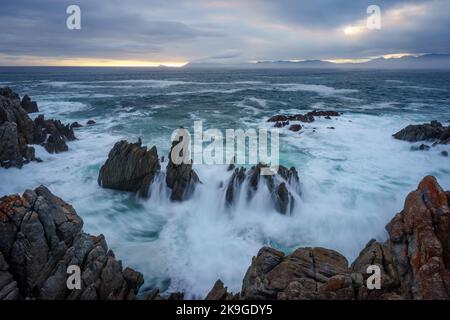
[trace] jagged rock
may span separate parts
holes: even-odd
[[[16,123],[10,122],[4,122],[0,127],[0,166],[5,168],[12,167],[18,167],[20,168],[23,164],[36,159],[35,156],[35,152],[34,148],[29,146],[25,144],[20,144],[19,139]]]
[[[136,143],[129,143],[124,140],[117,142],[111,150],[105,163],[100,170],[98,178],[98,184],[104,188],[135,192],[140,196],[144,197],[148,196],[149,187],[155,176],[160,171],[160,165],[156,147],[154,146],[149,150],[145,147],[141,146],[141,139]]]
[[[82,231],[83,222],[72,207],[61,199],[53,195],[47,188],[41,186],[33,190],[27,190],[22,196],[16,195],[6,196],[0,199],[0,281],[8,282],[10,286],[0,286],[0,299],[2,294],[10,292],[2,298],[37,299],[44,300],[81,299],[133,299],[144,281],[142,275],[128,268],[122,270],[121,262],[116,260],[113,253],[109,250],[103,236],[92,236]],[[68,290],[66,283],[68,275],[67,271],[68,265],[75,265],[80,267],[82,280],[81,289]],[[9,276],[5,272],[9,273],[17,284],[16,288],[11,280],[6,280]]]
[[[289,121],[279,121],[275,123],[274,127],[279,128],[284,127],[288,125],[289,125]]]
[[[211,290],[207,295],[204,300],[236,300],[238,299],[238,295],[232,295],[234,294],[228,292],[222,281],[218,279]]]
[[[417,125],[409,125],[403,129],[393,135],[394,138],[407,141],[412,142],[427,140],[437,140],[437,143],[446,144],[450,142],[450,126],[445,127],[438,121],[434,120],[427,124],[428,123]]]
[[[70,124],[70,128],[78,128],[83,127],[80,123],[76,122],[74,122]]]
[[[2,252],[0,252],[0,300],[14,300],[18,299],[19,295],[19,290],[17,286],[17,282],[13,278],[12,274],[8,271],[9,267],[3,256]]]
[[[36,102],[31,100],[31,99],[28,95],[24,95],[22,99],[21,104],[22,108],[28,113],[32,113],[39,112],[39,110]]]
[[[353,263],[351,267],[352,275],[355,289],[356,299],[361,300],[372,300],[387,299],[392,300],[403,299],[403,298],[400,288],[400,279],[388,244],[379,243],[372,239],[361,252],[357,258]],[[368,279],[371,274],[367,273],[367,268],[372,265],[375,265],[379,267],[381,271],[381,288],[376,290],[369,290],[366,285]]]
[[[175,164],[172,160],[172,152],[174,152],[174,148],[178,143],[182,141],[181,136],[178,141],[173,141],[171,149],[169,155],[169,161],[166,170],[166,183],[168,187],[172,190],[171,194],[170,199],[174,201],[182,201],[187,199],[191,195],[195,188],[195,185],[200,182],[200,180],[196,172],[192,168],[192,163],[187,163]],[[180,154],[180,158],[184,155]]]
[[[260,186],[261,184],[261,179],[264,181],[262,185],[267,188],[273,199],[275,209],[282,214],[287,214],[292,212],[294,204],[294,198],[287,188],[286,183],[295,186],[298,184],[299,180],[297,172],[295,168],[288,169],[283,166],[279,166],[278,171],[276,176],[272,175],[261,175],[261,170],[268,167],[265,165],[260,163],[247,171],[244,167],[236,168],[228,182],[226,190],[225,199],[227,206],[231,206],[236,199],[236,195],[239,191],[245,179],[248,179],[248,186],[249,188],[247,193],[249,200]]]
[[[262,247],[257,256],[253,258],[252,263],[245,275],[240,298],[247,300],[274,299],[288,300],[299,299],[352,299],[354,295],[351,276],[348,267],[348,263],[345,257],[334,251],[322,248],[299,248],[286,257],[281,251],[266,247]]]
[[[290,131],[297,132],[301,130],[302,128],[302,126],[298,124],[294,124],[290,126],[289,129]]]
[[[44,146],[46,150],[50,153],[58,153],[63,152],[68,150],[68,145],[67,147],[66,141],[72,141],[76,139],[73,129],[69,124],[65,125],[61,123],[61,121],[52,119],[46,120],[43,115],[39,115],[34,121],[35,127],[35,133],[34,138],[35,142],[40,144]]]
[[[160,290],[157,288],[155,288],[143,296],[142,300],[183,300],[184,298],[184,293],[180,292],[176,292],[170,293],[165,299],[164,297],[160,295]]]
[[[60,121],[54,120],[47,120],[41,115],[33,121],[28,115],[28,113],[21,105],[28,106],[33,104],[28,96],[25,96],[21,103],[18,95],[9,88],[0,88],[0,162],[1,166],[8,167],[15,166],[20,168],[23,164],[33,160],[40,161],[40,159],[34,157],[34,148],[27,145],[30,144],[40,144],[44,146],[49,153],[66,151],[68,148],[65,142],[75,140],[75,136],[72,128],[68,125],[63,125]]]

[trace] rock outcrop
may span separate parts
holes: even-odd
[[[149,188],[154,178],[160,169],[160,165],[156,147],[154,146],[149,150],[142,145],[141,139],[136,143],[130,143],[124,140],[117,142],[111,150],[105,163],[100,170],[98,178],[98,184],[104,188],[115,189],[125,191],[136,192],[140,197],[148,197]]]
[[[427,140],[436,140],[436,143],[442,144],[446,144],[450,143],[450,126],[444,126],[438,121],[435,120],[428,123],[416,125],[409,125],[393,135],[394,138],[401,140],[412,142],[422,141]]]
[[[277,211],[283,214],[289,214],[292,212],[294,205],[294,199],[290,191],[288,190],[287,185],[292,185],[292,188],[298,190],[299,177],[296,169],[293,167],[289,169],[280,165],[276,175],[262,175],[260,171],[268,166],[260,163],[249,170],[247,170],[243,167],[237,168],[236,167],[227,185],[225,197],[226,204],[230,206],[234,203],[236,196],[240,191],[245,180],[248,181],[247,199],[251,199],[259,187],[267,188],[273,200],[275,208]]]
[[[0,199],[0,299],[76,300],[117,299],[117,300],[134,299],[144,279],[141,274],[129,268],[123,269],[120,261],[116,260],[112,251],[108,249],[104,236],[94,236],[87,234],[82,231],[83,222],[72,207],[61,199],[52,194],[47,188],[41,186],[33,190],[26,190],[23,196],[15,195],[6,196]],[[69,290],[67,286],[68,266],[79,266],[81,273],[81,289]]]
[[[172,159],[172,153],[175,152],[174,148],[181,141],[181,137],[180,140],[173,142],[169,155],[169,161],[166,170],[166,182],[167,186],[171,189],[171,194],[170,199],[174,201],[182,201],[187,199],[191,195],[195,188],[196,184],[200,182],[200,180],[196,172],[192,168],[192,164],[183,162],[179,164],[175,164]],[[180,158],[184,156],[180,154]]]
[[[222,283],[221,279],[217,280],[210,292],[209,292],[205,298],[205,300],[237,300],[239,299],[239,295],[232,295],[234,294],[228,292],[227,287],[224,287],[223,281]]]
[[[7,88],[0,88],[0,166],[8,168],[13,166],[19,168],[24,164],[34,160],[38,160],[35,156],[35,150],[29,144],[39,144],[44,146],[49,153],[68,151],[66,141],[71,141],[76,139],[72,128],[68,125],[63,125],[59,120],[45,120],[42,114],[33,121],[28,115],[34,108],[35,103],[28,96],[24,96],[21,103],[18,94],[14,93],[11,89]],[[28,108],[28,112],[23,107]]]
[[[31,100],[31,99],[28,95],[24,95],[22,99],[21,104],[22,108],[28,113],[32,113],[39,112],[39,110],[36,102]]]
[[[407,196],[403,210],[395,216],[386,228],[390,237],[383,244],[371,239],[350,267],[344,256],[335,251],[323,248],[299,248],[289,255],[269,247],[263,247],[254,258],[244,277],[240,299],[338,299],[343,300],[354,299],[361,300],[384,299],[450,299],[450,191],[445,192],[439,185],[434,177],[428,175],[420,183],[417,189]],[[368,272],[369,265],[380,268],[380,289],[368,288],[367,283],[372,273]],[[215,288],[209,298],[226,299],[222,287],[216,283]]]
[[[50,120],[45,120],[43,115],[39,115],[34,121],[35,128],[34,139],[34,143],[40,144],[50,153],[58,153],[67,151],[68,147],[65,141],[72,141],[76,139],[74,133],[73,128],[70,124],[64,125],[58,120],[48,119]]]
[[[337,117],[343,114],[336,111],[322,111],[314,110],[305,114],[285,115],[277,115],[273,116],[266,121],[271,122],[276,122],[275,126],[280,127],[287,125],[289,122],[287,121],[298,121],[308,123],[314,122],[316,117],[325,117],[328,119],[331,117]]]

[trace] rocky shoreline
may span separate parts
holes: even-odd
[[[300,247],[289,255],[270,247],[262,247],[252,261],[244,277],[240,293],[230,293],[219,278],[205,298],[209,300],[337,299],[342,300],[404,299],[450,299],[450,191],[445,192],[434,177],[428,175],[419,183],[418,188],[407,196],[403,210],[395,215],[386,228],[389,238],[384,242],[370,241],[351,265],[343,255],[336,251],[324,248]],[[54,195],[44,185],[32,190],[26,190],[22,196],[15,194],[0,198],[0,300],[32,299],[45,300],[135,300],[143,283],[143,275],[130,268],[125,268],[109,249],[103,236],[92,236],[82,231],[83,222],[71,205]],[[99,171],[98,183],[101,187],[136,193],[140,197],[149,198],[152,184],[157,176],[164,174],[164,183],[170,190],[170,201],[186,201],[202,181],[190,164],[174,164],[171,158],[175,143],[171,147],[165,172],[160,171],[163,160],[159,158],[156,145],[148,150],[140,139],[134,144],[124,140],[117,142],[108,154],[108,158]],[[65,124],[53,119],[46,120],[42,114],[33,120],[27,114],[39,111],[37,104],[26,95],[22,99],[9,88],[1,88],[0,93],[0,163],[3,168],[20,167],[30,161],[40,161],[35,157],[33,144],[42,145],[50,154],[69,150],[66,142],[75,140],[74,128],[82,127],[79,123]],[[258,188],[266,188],[274,207],[280,214],[290,215],[295,205],[294,194],[301,196],[299,175],[296,168],[280,167],[277,176],[261,176],[261,169],[266,166],[261,163],[249,169],[229,165],[229,178],[220,186],[224,193],[225,205],[231,208],[245,185],[244,193],[249,200]],[[445,127],[436,120],[429,124],[411,125],[394,134],[394,138],[411,142],[433,140],[435,145],[450,143],[450,126]],[[289,121],[312,122],[317,117],[339,117],[340,113],[333,111],[313,111],[306,114],[288,116],[280,114],[269,119],[277,127],[289,126]],[[141,292],[138,299],[151,300],[177,300],[185,298],[180,291],[161,296],[158,287],[149,292]],[[67,289],[68,267],[74,265],[81,269],[82,289],[72,290]],[[378,266],[381,271],[381,289],[367,288],[368,266]],[[288,129],[295,132],[301,130],[301,125],[293,124]]]

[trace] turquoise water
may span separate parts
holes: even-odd
[[[69,152],[51,156],[38,146],[37,153],[45,162],[26,165],[23,169],[0,169],[0,195],[18,192],[44,184],[53,192],[72,204],[85,221],[85,230],[93,234],[104,233],[112,249],[125,265],[132,266],[145,274],[145,289],[157,286],[167,291],[182,290],[192,297],[204,297],[219,276],[232,291],[239,290],[244,273],[260,247],[267,244],[289,251],[298,246],[323,246],[339,250],[351,261],[371,238],[382,240],[386,237],[384,226],[402,208],[405,195],[415,188],[423,175],[434,174],[445,189],[450,189],[450,160],[440,155],[441,150],[450,151],[450,146],[437,146],[426,152],[413,150],[414,144],[395,140],[390,136],[408,124],[438,120],[446,124],[450,117],[450,76],[449,72],[397,71],[204,70],[162,70],[130,68],[0,68],[0,85],[8,85],[21,95],[29,94],[46,117],[58,118],[65,122],[95,120],[98,124],[77,129],[77,141],[69,143]],[[147,146],[157,145],[159,155],[166,155],[170,145],[170,136],[173,130],[181,126],[191,129],[195,120],[202,120],[204,128],[232,129],[269,128],[268,117],[280,113],[302,113],[315,109],[343,111],[343,116],[330,120],[318,119],[298,133],[280,129],[281,164],[296,166],[300,174],[302,197],[297,202],[292,216],[280,216],[267,202],[266,195],[262,193],[251,203],[241,203],[232,210],[226,210],[223,204],[224,194],[219,184],[230,178],[225,166],[194,166],[203,182],[190,200],[181,204],[171,204],[163,185],[156,181],[151,198],[144,201],[122,192],[101,189],[97,184],[98,171],[113,144],[120,139],[136,140],[139,136]]]

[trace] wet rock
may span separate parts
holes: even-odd
[[[54,120],[45,120],[42,114],[33,121],[28,115],[28,112],[21,106],[23,105],[28,107],[33,104],[28,96],[25,96],[21,103],[18,95],[9,88],[0,88],[0,128],[2,134],[0,136],[0,162],[1,166],[8,167],[12,166],[19,167],[32,160],[39,161],[34,155],[34,148],[27,145],[31,144],[40,144],[44,146],[49,153],[66,151],[68,148],[65,141],[71,141],[76,138],[72,129],[69,125],[63,125],[60,121]]]
[[[36,102],[31,100],[31,99],[28,95],[24,95],[23,99],[22,97],[21,105],[24,110],[28,113],[32,113],[39,112],[39,110]]]
[[[98,184],[104,188],[108,188],[125,191],[136,192],[139,196],[144,197],[148,196],[149,187],[157,173],[160,171],[160,165],[156,147],[154,146],[149,150],[142,146],[141,139],[136,143],[130,143],[124,140],[117,142],[111,150],[105,163],[100,170],[98,178]]]
[[[174,147],[183,140],[181,139],[173,142],[169,155],[169,160],[166,171],[166,183],[168,187],[172,190],[170,198],[173,201],[182,201],[188,199],[194,190],[197,183],[200,183],[200,180],[197,174],[192,168],[192,163],[185,163],[175,164],[172,159],[172,152],[175,152]],[[181,153],[179,157],[184,157]]]
[[[134,298],[143,282],[142,275],[128,268],[123,270],[120,261],[116,260],[113,253],[109,250],[103,236],[92,236],[82,231],[83,222],[72,207],[61,199],[55,196],[46,188],[42,186],[33,190],[27,190],[22,196],[16,195],[6,196],[0,199],[0,283],[7,283],[4,286],[0,285],[0,298],[52,300],[95,299],[116,299],[121,300]],[[81,290],[68,290],[66,283],[68,275],[67,270],[69,265],[80,266],[82,283]],[[8,272],[12,277],[13,281],[9,278]]]
[[[446,194],[439,185],[434,177],[428,176],[422,180],[417,189],[409,194],[405,201],[404,209],[393,218],[386,228],[389,234],[388,244],[391,249],[400,279],[402,291],[407,298],[420,299],[450,299],[450,293],[448,289],[450,285],[450,217],[449,200]]]
[[[274,127],[279,128],[284,127],[288,125],[289,125],[289,121],[281,121],[283,122],[279,121],[281,122],[276,122],[274,126]]]
[[[336,128],[332,126],[331,127],[327,127],[327,129],[335,130],[334,129]]]
[[[333,116],[333,117],[337,117],[343,114],[335,111],[327,111],[315,110],[309,112],[305,114],[285,115],[277,115],[273,116],[266,121],[271,122],[277,122],[284,123],[290,121],[288,120],[295,121],[299,121],[307,123],[311,123],[311,122],[315,121],[315,117],[325,117],[328,119]]]
[[[302,128],[302,126],[298,124],[294,124],[290,126],[289,129],[290,131],[297,132],[301,130]]]
[[[450,126],[445,127],[439,122],[434,120],[429,123],[422,124],[418,125],[409,125],[403,129],[393,135],[394,138],[401,140],[412,142],[427,140],[437,140],[437,143],[447,144],[450,140]]]
[[[275,299],[287,300],[310,299],[351,299],[355,296],[347,260],[335,251],[322,248],[299,248],[286,257],[282,252],[264,246],[259,252],[257,256],[253,258],[252,263],[245,275],[241,293],[241,298],[246,300]]]
[[[268,166],[260,163],[258,165],[254,166],[248,171],[244,167],[236,168],[227,184],[225,197],[227,206],[230,206],[238,200],[238,196],[240,193],[245,180],[247,180],[247,200],[251,199],[259,188],[267,188],[267,189],[273,200],[274,206],[277,211],[283,214],[288,214],[292,212],[294,205],[294,199],[287,187],[287,183],[296,193],[299,193],[298,186],[299,178],[295,168],[288,169],[283,166],[279,166],[278,171],[276,175],[264,175],[260,173]]]
[[[448,152],[444,150],[442,152],[441,150],[441,155],[445,157],[448,157]]]
[[[207,295],[204,300],[237,300],[238,297],[227,291],[227,287],[224,287],[224,286],[223,282],[219,279],[218,279],[211,290]]]
[[[431,147],[425,144],[421,144],[418,149],[424,151],[428,151],[430,148]]]
[[[92,125],[96,124],[96,121],[92,120],[88,120],[86,124],[88,125]]]
[[[450,216],[450,191],[444,192],[433,176],[427,176],[420,183],[417,189],[407,196],[403,210],[394,217],[386,227],[389,237],[383,244],[372,239],[361,252],[350,267],[343,256],[332,250],[321,248],[299,248],[289,255],[268,247],[263,247],[253,259],[251,265],[245,274],[240,299],[343,299],[372,300],[425,299],[429,300],[442,299],[450,299]],[[369,266],[378,266],[381,273],[380,289],[367,288],[367,280],[373,274],[367,271]],[[221,287],[218,283],[215,291],[220,292]]]
[[[226,192],[226,203],[229,207],[230,206],[232,205],[235,198],[235,191],[240,189],[241,184],[242,184],[246,177],[246,170],[243,166],[239,168],[235,168],[233,173],[228,184]]]

